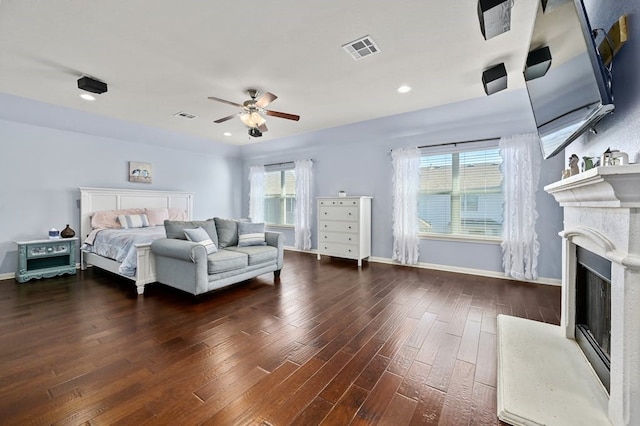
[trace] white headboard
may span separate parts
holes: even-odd
[[[156,190],[142,190],[103,188],[80,187],[80,241],[84,240],[92,230],[91,223],[91,216],[94,211],[134,208],[178,208],[186,210],[188,219],[193,218],[193,193],[189,192],[160,191]]]

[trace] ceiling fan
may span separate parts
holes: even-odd
[[[300,120],[300,116],[266,109],[266,106],[275,100],[277,96],[269,92],[264,93],[260,98],[256,99],[260,93],[255,89],[249,89],[248,92],[250,99],[241,104],[215,97],[208,97],[208,99],[213,100],[235,106],[241,108],[241,111],[214,121],[216,123],[222,123],[235,117],[239,116],[241,120],[249,129],[249,135],[253,137],[261,137],[262,133],[268,130],[266,126],[266,120],[262,117],[261,113],[272,116],[296,121]]]

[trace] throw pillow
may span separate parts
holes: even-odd
[[[144,210],[147,216],[150,226],[162,226],[165,220],[169,219],[168,208],[162,208],[152,209],[148,208]]]
[[[265,238],[264,227],[264,223],[238,222],[238,247],[257,246],[262,246],[266,245]]]
[[[215,245],[206,230],[200,227],[193,229],[184,229],[184,233],[187,239],[190,241],[198,243],[204,246],[208,254],[216,253],[218,251]]]
[[[101,211],[97,211],[91,214],[91,225],[93,229],[113,229],[122,228],[118,220],[118,216],[123,215],[137,214],[141,214],[145,213],[144,209],[140,208],[134,208],[130,209],[109,210]]]
[[[191,229],[201,227],[206,231],[213,242],[218,247],[219,247],[215,221],[210,219],[211,220],[199,221],[179,221],[165,220],[164,225],[167,238],[187,240],[184,232],[185,229]]]
[[[147,227],[149,226],[149,222],[146,214],[138,214],[136,215],[122,215],[118,216],[118,220],[120,224],[123,229],[138,228]]]
[[[227,219],[216,217],[214,219],[218,235],[218,247],[221,248],[238,245],[238,232],[237,227],[238,221],[233,219]]]

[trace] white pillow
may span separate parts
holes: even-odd
[[[211,239],[209,235],[205,229],[201,227],[197,227],[199,228],[184,229],[184,233],[187,239],[190,241],[198,243],[204,246],[208,254],[216,253],[218,251],[216,246]]]

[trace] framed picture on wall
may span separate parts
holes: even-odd
[[[147,163],[130,161],[129,164],[129,182],[152,183],[152,167],[150,163]]]

